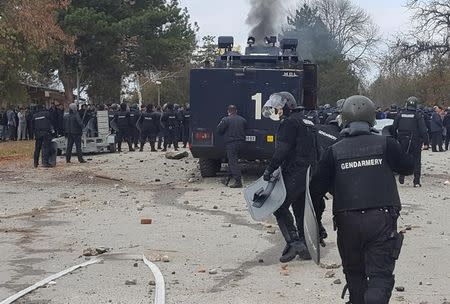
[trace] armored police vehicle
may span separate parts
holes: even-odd
[[[239,115],[243,116],[248,122],[247,128],[246,145],[244,151],[239,157],[244,160],[260,160],[271,159],[275,146],[275,134],[279,123],[262,117],[262,107],[271,94],[282,91],[287,91],[294,95],[299,105],[309,109],[315,109],[317,104],[317,66],[307,61],[302,60],[297,54],[298,39],[283,39],[277,47],[277,37],[266,37],[264,42],[257,42],[252,36],[248,40],[248,45],[244,54],[233,51],[234,37],[219,37],[218,46],[223,54],[217,58],[214,64],[206,62],[205,67],[192,69],[190,75],[191,131],[191,151],[194,157],[199,158],[201,176],[206,177],[215,176],[221,167],[221,163],[226,161],[225,147],[223,138],[216,133],[216,128],[222,117],[226,116],[228,105],[232,104],[237,107]]]

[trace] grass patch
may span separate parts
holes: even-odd
[[[16,141],[0,142],[0,160],[12,159],[16,159],[29,158],[33,156],[34,150],[34,140],[28,141]]]

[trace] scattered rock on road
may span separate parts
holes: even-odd
[[[327,271],[325,274],[325,278],[333,278],[335,275],[334,271]]]
[[[189,156],[188,152],[184,151],[185,152],[167,152],[165,155],[165,156],[167,159],[178,160],[185,158]]]
[[[214,275],[218,273],[218,270],[214,268],[215,269],[210,269],[208,273],[211,275]]]
[[[125,285],[131,286],[129,285],[135,285],[137,284],[137,280],[135,279],[131,280],[127,280],[125,281]]]
[[[395,287],[396,291],[400,292],[404,292],[405,290],[406,289],[402,286],[397,286]]]
[[[85,256],[95,256],[106,253],[106,252],[110,251],[110,248],[101,246],[103,247],[93,248],[88,248],[84,249],[82,255]]]

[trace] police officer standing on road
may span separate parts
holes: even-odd
[[[228,115],[221,120],[217,127],[218,134],[224,137],[226,148],[226,153],[228,161],[228,176],[223,183],[231,188],[242,188],[242,179],[241,170],[238,163],[239,155],[245,145],[247,123],[246,119],[237,114],[237,108],[233,105],[228,105]],[[229,185],[229,183],[233,178],[233,183]]]
[[[311,258],[307,249],[304,234],[303,222],[304,216],[306,175],[308,167],[314,167],[317,162],[317,154],[316,129],[313,122],[306,119],[303,113],[303,108],[299,108],[295,99],[291,93],[287,92],[280,92],[271,95],[269,99],[265,104],[263,108],[263,115],[276,121],[281,121],[277,134],[277,139],[275,151],[273,156],[263,175],[264,180],[269,181],[274,171],[281,167],[286,189],[286,198],[283,204],[274,214],[281,232],[286,242],[286,245],[280,258],[280,262],[285,263],[291,261],[298,255],[301,259],[308,260]],[[290,210],[291,205],[294,213],[294,218]]]
[[[50,163],[50,148],[51,143],[52,135],[55,132],[52,123],[50,112],[40,105],[37,105],[37,113],[33,115],[32,121],[35,137],[34,163],[34,168],[38,167],[39,162],[39,158],[42,148],[42,163],[43,167],[53,167]]]
[[[116,113],[114,119],[117,125],[118,129],[117,140],[118,148],[118,152],[121,152],[121,146],[124,139],[127,141],[129,149],[130,152],[135,151],[132,146],[132,142],[131,140],[132,136],[131,134],[133,125],[132,127],[130,116],[130,112],[127,109],[127,104],[123,102],[120,106],[120,112]]]
[[[421,175],[421,158],[422,146],[427,135],[427,130],[423,116],[417,109],[418,99],[412,96],[407,99],[406,106],[406,110],[401,111],[394,120],[392,128],[394,137],[400,142],[403,151],[410,154],[414,157],[414,178],[413,183],[414,187],[421,187],[420,179]],[[404,184],[404,175],[399,175],[399,183]]]
[[[167,151],[167,147],[172,144],[173,144],[175,152],[178,151],[178,135],[180,127],[179,114],[175,111],[173,103],[167,103],[166,111],[162,114],[161,119],[161,124],[165,131],[164,138],[164,149],[161,151]]]
[[[138,149],[139,141],[140,137],[140,133],[136,125],[138,120],[140,116],[140,111],[139,113],[138,105],[133,105],[130,109],[130,121],[132,126],[130,130],[130,135],[132,144],[134,144],[134,149]]]
[[[191,140],[189,139],[190,133],[190,124],[191,118],[190,105],[188,104],[186,104],[186,106],[184,110],[182,112],[182,136],[183,148],[187,148],[187,143]]]
[[[143,151],[144,146],[147,140],[150,142],[151,150],[152,152],[156,152],[155,146],[156,138],[160,130],[160,115],[154,111],[154,106],[150,103],[146,108],[146,112],[142,113],[138,121],[139,126],[140,124],[141,136],[141,145],[139,151]]]
[[[350,304],[388,304],[394,284],[393,270],[402,245],[403,235],[397,232],[397,220],[401,207],[394,172],[405,175],[412,174],[414,165],[413,158],[403,152],[400,145],[394,138],[371,134],[371,128],[375,123],[375,106],[371,100],[363,96],[351,96],[344,102],[342,113],[342,121],[345,128],[341,134],[345,137],[329,148],[322,157],[311,182],[311,196],[315,206],[329,190],[333,188],[333,210],[335,227],[337,227],[337,241],[348,289],[350,293]]]
[[[77,110],[77,106],[74,102],[69,105],[69,113],[64,116],[64,128],[66,135],[67,139],[66,160],[67,164],[71,162],[71,158],[73,146],[75,144],[78,160],[81,163],[85,163],[87,162],[83,159],[81,145],[81,140],[83,125],[80,117]]]

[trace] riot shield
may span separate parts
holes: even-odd
[[[110,123],[110,127],[115,131],[118,132],[119,130],[117,123],[115,119],[116,118],[112,119]]]
[[[261,221],[269,217],[277,210],[278,210],[285,200],[286,196],[286,191],[282,174],[280,167],[272,175],[271,180],[267,182],[261,177],[254,183],[248,186],[244,191],[244,196],[250,213],[253,219],[257,221]]]
[[[48,148],[48,162],[50,166],[56,166],[57,158],[57,150],[58,146],[56,141],[55,140],[57,139],[53,139],[50,143],[50,145]]]
[[[304,219],[304,228],[305,238],[308,250],[312,258],[316,264],[320,264],[320,250],[319,227],[311,197],[309,188],[310,178],[310,166],[307,171],[306,182],[305,202]]]

